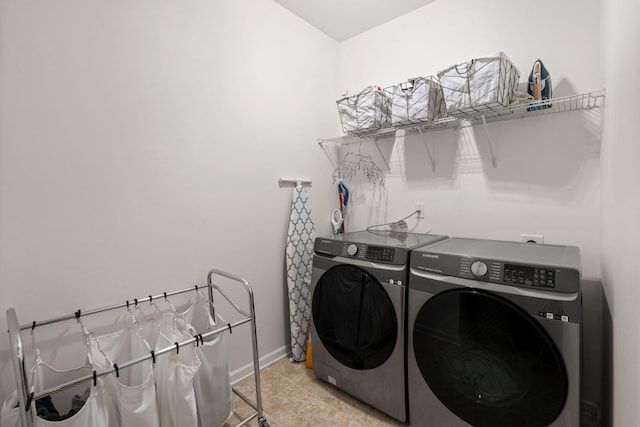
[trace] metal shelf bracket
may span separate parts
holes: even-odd
[[[432,172],[436,172],[436,165],[434,161],[427,141],[425,136],[420,127],[418,127],[417,130],[421,137],[431,165]]]
[[[487,125],[486,120],[484,114],[482,117],[482,121],[485,132],[487,136],[488,146],[489,146],[492,162],[492,166],[494,169],[497,165],[497,164],[494,151],[493,149],[493,145]]]
[[[375,138],[374,141],[379,154],[381,159],[382,159],[386,167],[386,170],[389,171],[390,169],[389,163],[387,161],[382,152],[378,143],[378,138]]]

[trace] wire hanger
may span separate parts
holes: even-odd
[[[153,296],[151,295],[149,295],[149,302],[152,307],[154,307],[155,313],[161,315],[162,315],[162,311],[160,309],[153,301]]]
[[[80,309],[76,314],[76,320],[81,329],[81,331],[85,340],[85,344],[88,352],[88,356],[92,359],[91,354],[92,354],[91,341],[92,337],[95,343],[98,349],[101,354],[107,362],[111,363],[108,355],[104,351],[101,346],[100,342],[94,332],[88,330],[83,323],[80,317]]]
[[[196,285],[195,288],[196,293],[198,294],[203,301],[208,301],[208,297],[207,299],[204,294],[200,290],[198,285]]]
[[[126,309],[129,315],[129,317],[132,323],[132,326],[136,328],[135,334],[136,333],[137,334],[144,339],[144,337],[142,327],[131,311],[129,306],[129,302],[127,299],[126,308]],[[139,309],[138,304],[138,300],[136,299],[138,298],[134,299],[134,305],[136,309]],[[144,317],[144,312],[143,315]]]
[[[155,318],[148,318],[140,307],[136,305],[136,309],[145,322],[152,323],[154,324],[156,328],[160,329],[160,325],[157,319]],[[156,305],[156,310],[160,311],[159,310]],[[151,304],[155,306],[155,305],[156,304],[152,303]],[[140,333],[142,337],[142,330]]]
[[[165,302],[168,304],[172,312],[168,314],[171,316],[171,327],[176,331],[180,331],[180,328],[178,326],[178,317],[183,317],[184,319],[183,313],[179,314],[177,311],[176,307],[172,304],[168,297],[166,292],[165,291],[164,296]]]
[[[33,321],[31,329],[31,337],[32,349],[36,350],[35,337],[35,333],[36,321]]]
[[[175,307],[171,302],[168,297],[166,291],[164,294],[164,299],[165,301],[169,306],[172,312],[172,314],[175,314],[177,311]]]
[[[334,185],[337,181],[350,180],[360,174],[364,175],[370,183],[384,187],[385,179],[385,175],[376,164],[370,156],[350,151],[348,152],[332,174],[333,181]]]

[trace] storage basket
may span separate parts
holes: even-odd
[[[468,116],[476,116],[480,113],[503,107],[508,106],[517,86],[520,75],[519,71],[502,51],[495,55],[474,59],[468,62],[452,66],[438,73],[438,77],[442,88],[448,114],[461,118]]]
[[[432,121],[445,116],[446,112],[442,90],[437,80],[433,77],[419,77],[385,89],[390,101],[390,117],[392,126],[398,126]]]
[[[342,126],[344,132],[350,134],[374,130],[386,127],[390,125],[389,108],[389,101],[387,96],[379,86],[369,86],[358,94],[354,96],[347,96],[337,99],[337,105],[338,111]]]

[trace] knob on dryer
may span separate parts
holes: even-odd
[[[476,277],[482,277],[486,275],[488,271],[488,267],[487,267],[486,263],[485,263],[481,261],[476,261],[471,264],[471,265],[470,269],[472,274]]]
[[[347,247],[347,252],[350,256],[354,256],[358,252],[358,248],[357,245],[353,244],[352,244]]]

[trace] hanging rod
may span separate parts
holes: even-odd
[[[133,366],[148,360],[153,360],[158,356],[175,350],[185,346],[190,345],[221,333],[227,331],[231,332],[235,327],[251,321],[250,317],[236,322],[206,333],[197,335],[192,338],[164,348],[149,354],[117,365],[118,370]],[[93,380],[94,376],[93,373],[34,394],[30,399],[34,401],[52,394],[65,390],[83,382]],[[111,367],[99,371],[95,370],[95,378],[97,378],[116,372],[116,367]]]
[[[311,186],[313,181],[306,179],[282,178],[279,178],[278,183],[279,181],[279,185],[293,184],[298,185],[307,186]]]
[[[21,325],[20,330],[34,329],[38,327],[56,323],[63,321],[75,319],[81,317],[100,313],[116,309],[127,307],[131,304],[138,304],[180,294],[193,291],[197,291],[200,287],[205,288],[209,285],[204,285],[191,287],[180,290],[169,292],[154,296],[151,295],[140,299],[128,300],[124,303],[85,311],[79,310],[75,313],[41,321],[33,321],[32,323]]]

